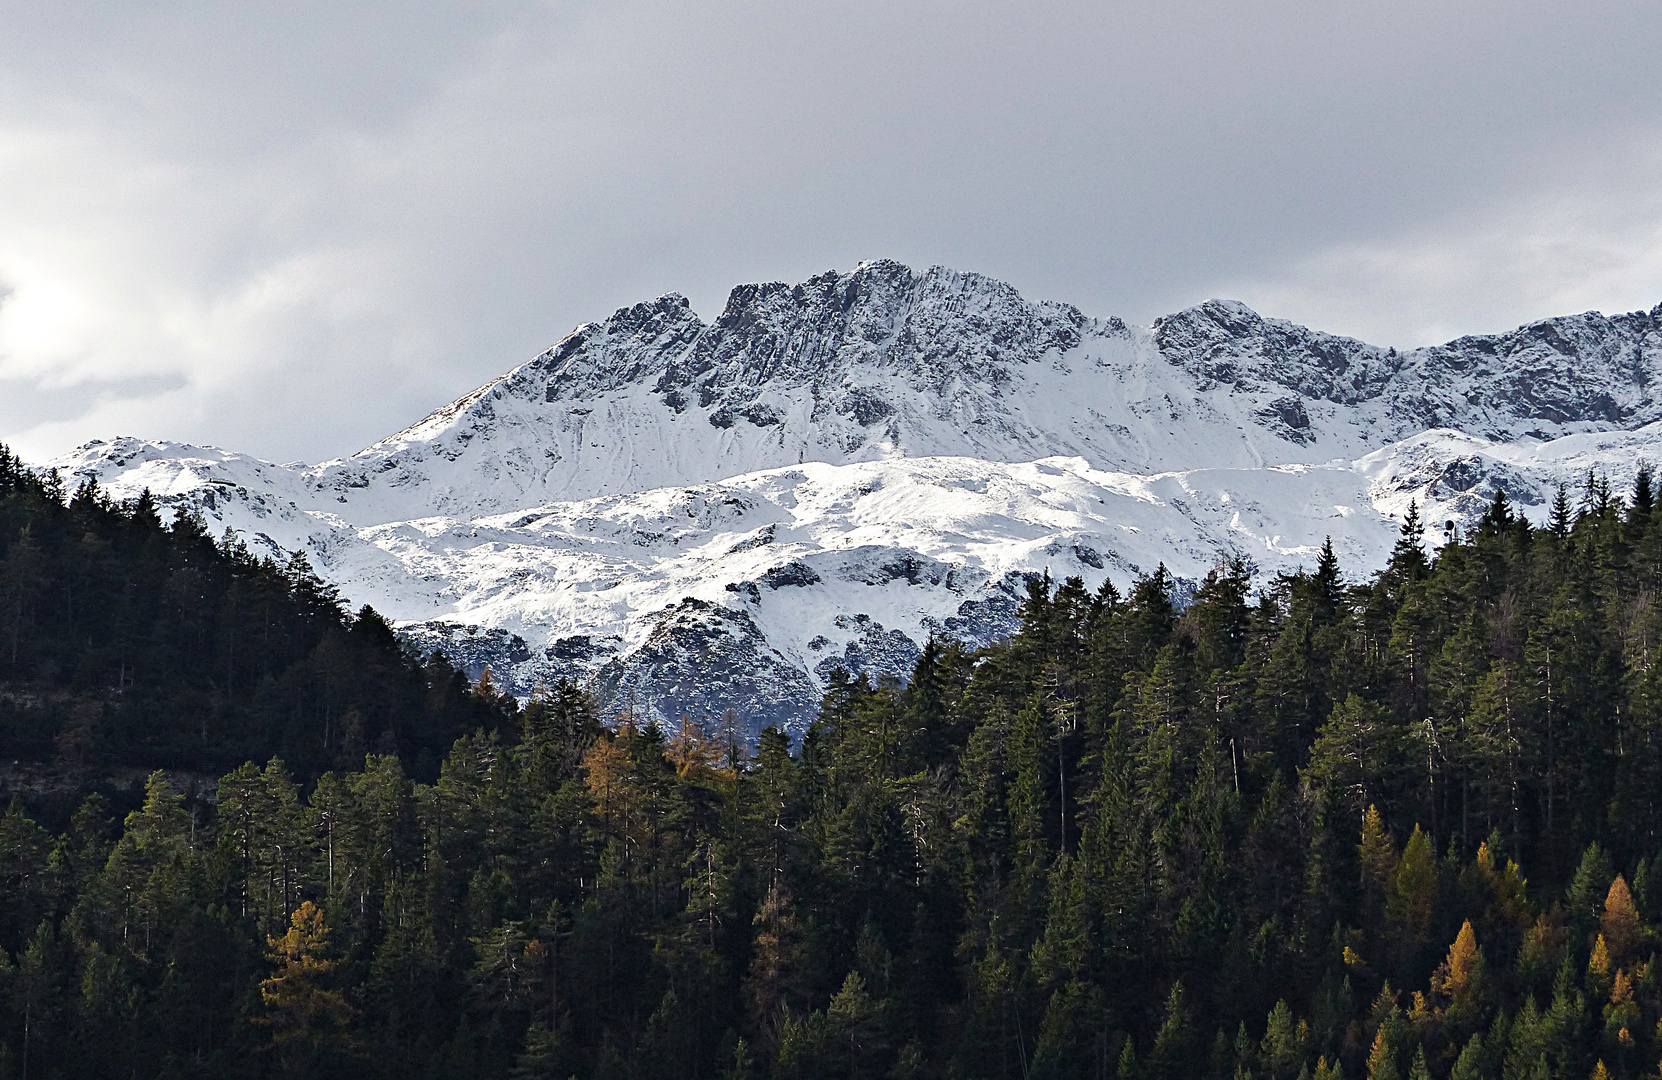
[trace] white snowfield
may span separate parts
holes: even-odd
[[[1662,459],[1662,311],[1607,318],[1594,314],[1537,323],[1506,335],[1399,353],[1261,318],[1241,305],[1216,300],[1142,328],[1086,318],[1064,304],[1029,304],[997,281],[938,269],[920,275],[887,261],[793,286],[740,286],[716,323],[702,324],[679,297],[665,297],[580,328],[544,355],[360,454],[315,466],[274,464],[210,448],[124,439],[91,443],[51,463],[71,479],[92,476],[121,498],[149,488],[165,506],[196,509],[273,557],[301,549],[353,605],[368,603],[396,622],[409,641],[505,679],[519,694],[568,675],[665,718],[735,709],[752,724],[804,724],[834,667],[904,676],[931,633],[982,643],[1010,633],[1028,576],[1112,578],[1121,589],[1161,563],[1190,585],[1229,555],[1245,555],[1267,574],[1310,565],[1327,536],[1352,574],[1381,566],[1411,500],[1420,503],[1430,539],[1479,515],[1498,489],[1539,520],[1560,483],[1577,488],[1594,469],[1624,492],[1641,462]]]

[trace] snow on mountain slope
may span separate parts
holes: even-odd
[[[1373,562],[1394,537],[1394,527],[1368,507],[1365,477],[1347,466],[1194,471],[1146,476],[1093,470],[1079,457],[1010,464],[947,456],[835,465],[815,463],[745,474],[721,482],[557,503],[473,518],[435,516],[357,528],[283,500],[279,484],[251,490],[247,478],[281,476],[280,468],[201,449],[121,442],[99,445],[59,465],[75,476],[97,475],[118,496],[151,488],[165,507],[194,508],[272,554],[298,547],[356,603],[372,603],[418,642],[477,665],[488,663],[520,693],[567,674],[597,679],[613,699],[632,691],[640,703],[665,715],[717,713],[736,703],[757,720],[800,724],[834,666],[904,676],[932,632],[983,643],[1010,633],[1028,575],[1113,577],[1121,586],[1162,562],[1190,582],[1237,550],[1276,570],[1310,562],[1326,534],[1356,563]]]
[[[838,464],[906,456],[951,455],[1006,462],[1075,455],[1100,468],[1140,472],[1350,459],[1434,426],[1497,438],[1549,438],[1577,431],[1635,426],[1662,416],[1662,310],[1607,318],[1594,314],[1548,320],[1505,334],[1401,353],[1259,317],[1241,304],[1214,300],[1141,328],[1087,317],[1066,304],[1026,301],[1006,284],[938,267],[921,274],[886,260],[801,283],[739,286],[721,316],[706,326],[679,296],[665,296],[580,327],[546,353],[392,437],[309,473],[312,497],[355,523],[405,519],[428,511],[470,516],[541,502],[686,484],[812,461]]]
[[[1557,483],[1575,484],[1593,466],[1624,484],[1639,459],[1662,460],[1662,423],[1633,432],[1571,436],[1542,445],[1499,444],[1448,430],[1429,432],[1353,461],[1138,475],[1093,469],[1079,457],[1009,464],[954,457],[910,458],[836,466],[819,463],[755,472],[713,483],[557,503],[475,518],[436,516],[355,528],[326,513],[298,509],[270,489],[249,489],[248,476],[283,477],[284,469],[213,451],[120,441],[59,463],[72,475],[97,475],[118,496],[151,487],[165,507],[194,508],[273,555],[299,548],[356,603],[370,603],[399,622],[407,638],[480,669],[487,664],[520,694],[567,676],[591,680],[614,705],[627,696],[660,715],[714,715],[735,706],[754,724],[778,721],[799,728],[834,667],[904,676],[931,633],[983,644],[1011,632],[1028,575],[1081,576],[1094,588],[1106,576],[1122,588],[1160,563],[1191,584],[1225,557],[1242,553],[1268,573],[1310,566],[1323,539],[1331,535],[1346,567],[1377,567],[1396,538],[1396,515],[1417,498],[1433,526],[1447,517],[1468,524],[1502,486],[1528,513],[1541,517]]]
[[[1382,563],[1410,499],[1420,501],[1432,526],[1473,520],[1499,488],[1538,518],[1558,483],[1576,484],[1593,467],[1625,486],[1639,460],[1662,458],[1662,312],[1552,319],[1505,334],[1401,353],[1259,317],[1240,304],[1214,300],[1142,328],[1087,318],[1068,305],[1026,302],[1007,286],[975,275],[878,263],[798,285],[740,286],[716,322],[704,325],[678,296],[661,298],[580,328],[542,356],[356,456],[315,466],[283,466],[208,448],[123,439],[89,444],[52,464],[75,477],[93,476],[123,497],[150,488],[166,506],[194,508],[274,557],[299,548],[354,603],[375,604],[420,648],[438,647],[476,671],[488,664],[521,694],[566,675],[587,679],[613,704],[629,699],[666,717],[738,709],[750,723],[802,724],[833,667],[904,675],[932,632],[985,642],[1009,633],[1029,574],[1127,583],[1162,562],[1190,583],[1228,554],[1245,554],[1267,572],[1307,565],[1330,534],[1347,567],[1368,571]]]
[[[1662,422],[1653,422],[1631,431],[1595,431],[1570,435],[1544,443],[1528,439],[1502,443],[1443,428],[1427,431],[1368,455],[1354,464],[1369,479],[1370,498],[1378,512],[1400,520],[1412,502],[1418,502],[1426,522],[1470,526],[1493,500],[1497,491],[1504,492],[1515,508],[1537,524],[1545,523],[1558,486],[1568,488],[1573,502],[1583,496],[1589,476],[1608,481],[1614,493],[1631,492],[1640,468],[1662,466]]]

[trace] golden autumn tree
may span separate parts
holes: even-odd
[[[1611,956],[1604,935],[1599,933],[1592,949],[1587,968],[1587,981],[1589,989],[1600,996],[1609,992],[1613,985]]]
[[[1375,1032],[1366,1062],[1368,1080],[1402,1080],[1399,1060],[1411,1032],[1408,1019],[1397,1004],[1397,993],[1386,980],[1371,1006],[1369,1022]]]
[[[1431,991],[1447,1005],[1440,1012],[1455,1032],[1465,1035],[1477,1022],[1484,985],[1484,957],[1471,923],[1468,919],[1463,924],[1443,963],[1431,977]]]
[[[278,964],[276,972],[260,984],[260,992],[267,1011],[258,1022],[272,1030],[275,1044],[298,1043],[314,1049],[343,1044],[354,1012],[340,991],[327,987],[338,962],[326,957],[329,947],[329,932],[320,910],[308,900],[292,913],[290,927],[282,937],[268,937],[269,958]]]
[[[1516,860],[1508,859],[1503,866],[1497,862],[1491,844],[1487,840],[1480,845],[1475,862],[1475,871],[1488,898],[1483,917],[1489,929],[1509,927],[1521,932],[1527,930],[1533,920],[1532,910],[1527,894],[1527,883]]]
[[[731,781],[736,775],[732,769],[722,767],[722,760],[728,751],[725,744],[706,735],[702,728],[691,720],[690,716],[683,714],[677,733],[668,740],[666,748],[668,758],[674,764],[678,778],[705,783]]]
[[[1471,922],[1466,920],[1449,950],[1448,957],[1432,977],[1432,990],[1449,998],[1454,998],[1469,990],[1481,971],[1482,957]]]
[[[631,774],[631,759],[620,737],[595,739],[584,756],[585,782],[591,796],[595,801],[597,814],[609,824],[621,830],[626,830],[637,801]]]
[[[744,984],[753,1022],[764,1035],[764,1046],[777,1046],[793,1003],[799,1005],[804,993],[799,972],[808,951],[805,936],[796,918],[788,889],[780,882],[771,886],[753,920],[756,934],[753,956]]]
[[[512,695],[504,692],[498,688],[491,668],[487,665],[482,672],[478,682],[473,688],[472,695],[478,700],[490,706],[497,706],[510,699]]]
[[[1520,975],[1526,983],[1539,984],[1551,978],[1559,963],[1568,933],[1558,920],[1559,910],[1555,907],[1538,915],[1533,924],[1525,933],[1518,961]]]
[[[1623,876],[1618,874],[1608,890],[1601,919],[1601,929],[1612,963],[1620,965],[1634,946],[1638,944],[1641,933],[1641,924],[1628,886]]]
[[[1626,970],[1618,970],[1612,983],[1609,1003],[1603,1010],[1606,1041],[1624,1051],[1631,1050],[1634,1045],[1633,1031],[1639,1028],[1642,1017],[1641,1007],[1635,1000],[1635,988]]]

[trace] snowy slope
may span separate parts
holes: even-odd
[[[1554,488],[1598,468],[1625,485],[1639,460],[1662,460],[1662,310],[1608,318],[1594,314],[1543,321],[1506,334],[1400,353],[1262,318],[1239,304],[1215,300],[1141,328],[1086,317],[1067,305],[1029,302],[991,279],[939,269],[920,274],[884,261],[797,285],[740,286],[717,321],[704,325],[679,297],[659,298],[582,327],[534,361],[347,460],[286,467],[212,449],[124,439],[90,444],[52,464],[128,496],[148,487],[167,505],[194,507],[272,555],[300,548],[355,603],[370,603],[399,622],[409,639],[505,677],[521,692],[568,674],[666,716],[737,709],[752,723],[804,721],[832,667],[904,674],[931,632],[985,642],[1009,632],[1027,575],[1045,572],[1126,583],[1161,562],[1191,583],[1226,554],[1243,553],[1268,572],[1306,565],[1329,534],[1349,567],[1375,568],[1395,538],[1395,520],[1417,498],[1431,523],[1470,521],[1501,486],[1531,514],[1542,514]]]
[[[838,463],[948,454],[1004,463],[1076,455],[1098,468],[1141,472],[1349,459],[1435,426],[1501,439],[1634,427],[1662,416],[1662,310],[1608,318],[1594,314],[1548,320],[1504,334],[1402,353],[1260,317],[1236,302],[1211,301],[1141,328],[1087,317],[1068,305],[1025,301],[1007,284],[938,267],[921,275],[890,261],[797,284],[746,285],[735,289],[722,316],[706,326],[679,296],[662,297],[580,327],[543,355],[361,453],[308,470],[303,506],[324,507],[359,525],[435,513],[469,516],[550,501],[687,484],[811,461]]]

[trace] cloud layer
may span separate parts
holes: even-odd
[[[0,8],[0,438],[35,457],[116,433],[217,443],[284,460],[348,453],[542,349],[577,323],[662,291],[684,291],[708,317],[739,280],[790,279],[880,256],[980,270],[1097,313],[1142,320],[1215,294],[1237,296],[1267,312],[1402,346],[1568,311],[1652,307],[1662,287],[1662,10],[1649,0],[1603,3],[1216,4],[648,3],[609,3],[33,5]]]

